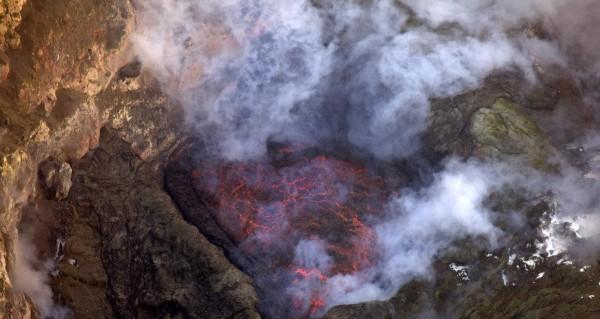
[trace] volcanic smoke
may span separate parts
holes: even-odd
[[[493,214],[482,204],[490,193],[520,174],[477,162],[449,160],[434,168],[419,155],[423,148],[422,135],[428,124],[431,99],[451,97],[479,87],[489,75],[501,71],[517,72],[531,87],[537,83],[536,65],[563,66],[571,63],[566,49],[579,42],[514,31],[539,22],[552,30],[563,23],[559,14],[564,7],[561,1],[523,0],[493,1],[412,0],[352,1],[316,0],[206,0],[151,0],[138,3],[142,13],[134,42],[139,58],[172,97],[183,105],[190,130],[202,141],[201,157],[192,173],[195,187],[212,217],[237,246],[266,270],[259,273],[248,270],[265,294],[262,311],[272,317],[318,317],[332,306],[391,298],[400,287],[413,278],[431,276],[431,263],[436,255],[457,240],[477,236],[482,244],[493,246],[502,234],[493,224]],[[388,179],[399,177],[380,174],[361,158],[388,165],[411,159],[423,162],[415,167],[428,167],[416,183],[389,188]],[[292,146],[269,153],[267,145],[273,141],[285,145],[306,145],[320,150],[317,154],[296,156],[307,152]],[[576,6],[569,11],[568,20],[580,14]],[[282,153],[287,153],[294,160],[278,161]],[[341,146],[344,156],[330,155]]]

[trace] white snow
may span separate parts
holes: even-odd
[[[569,260],[566,259],[566,258],[562,258],[558,260],[556,264],[559,265],[564,265],[569,266],[573,265],[573,261]]]
[[[550,257],[558,255],[567,251],[573,240],[572,235],[579,239],[587,239],[600,235],[600,215],[596,214],[585,214],[577,216],[560,216],[555,212],[548,221],[548,212],[544,214],[545,221],[543,221],[539,229],[540,234],[544,241],[540,244],[536,244],[539,253],[544,252]],[[565,232],[565,225],[569,232]]]
[[[455,263],[451,263],[449,266],[450,269],[456,273],[458,278],[459,278],[463,281],[468,281],[471,279],[470,278],[467,271],[469,267],[467,266],[462,266]]]
[[[579,272],[583,273],[584,272],[591,268],[591,265],[587,265],[583,266],[583,267],[579,269]]]
[[[542,272],[538,274],[536,278],[536,280],[538,280],[544,277],[545,273],[546,272]]]
[[[534,259],[534,258],[525,259],[524,257],[521,257],[520,260],[526,267],[527,272],[528,271],[533,270],[536,268],[536,262]],[[534,257],[536,256],[531,256]]]
[[[507,264],[510,266],[512,266],[513,265],[516,258],[517,257],[516,254],[513,254],[509,256]]]
[[[589,294],[591,295],[581,296],[580,299],[584,299],[586,298],[591,300],[595,298],[595,295],[593,294]]]
[[[504,286],[508,286],[509,282],[509,279],[507,275],[505,270],[503,270],[501,274],[501,276]]]
[[[77,260],[73,258],[69,258],[68,261],[69,264],[78,268],[79,268],[79,266]]]
[[[55,258],[53,258],[57,261],[61,261],[64,256],[64,249],[66,242],[65,240],[61,238],[57,238],[56,241],[55,254]]]

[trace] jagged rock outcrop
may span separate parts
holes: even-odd
[[[130,145],[121,140],[115,131],[105,130],[99,147],[76,165],[76,175],[71,198],[72,206],[65,214],[70,221],[66,230],[65,261],[60,264],[61,275],[58,288],[78,318],[112,317],[112,310],[118,318],[259,318],[254,309],[257,301],[251,280],[229,262],[220,249],[213,245],[193,226],[185,222],[174,203],[161,186],[160,160],[155,158],[142,161],[134,152]],[[81,294],[80,291],[97,291],[98,294]],[[76,259],[78,267],[73,266],[67,259]],[[171,141],[171,147],[177,146]]]
[[[522,107],[503,98],[497,100],[489,107],[485,107],[478,110],[473,116],[470,132],[475,141],[477,155],[489,158],[507,156],[524,156],[534,167],[543,168],[548,168],[550,164],[547,162],[550,157],[556,153],[545,133],[541,130],[535,122],[529,118]]]
[[[51,158],[40,164],[40,172],[43,183],[47,190],[50,197],[59,200],[65,199],[68,195],[70,189],[72,185],[72,169],[68,162],[64,162],[60,163],[53,158]]]
[[[118,77],[95,101],[99,106],[113,107],[106,127],[103,131],[99,147],[74,164],[74,186],[61,214],[64,219],[65,257],[59,265],[60,273],[56,288],[77,318],[119,317],[126,318],[260,318],[255,309],[257,298],[250,278],[232,265],[220,249],[210,243],[198,229],[185,221],[172,200],[162,187],[162,167],[167,164],[170,154],[186,142],[177,125],[182,119],[177,106],[172,104],[155,88],[146,86],[138,77]]]
[[[2,2],[0,5],[0,21],[2,21],[0,28],[0,46],[4,52],[8,48],[16,49],[20,46],[21,42],[20,34],[16,30],[20,24],[22,19],[21,11],[23,6],[26,2],[26,0],[8,0]]]

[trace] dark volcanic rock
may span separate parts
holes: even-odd
[[[255,310],[257,298],[250,278],[233,266],[218,247],[212,244],[193,226],[186,222],[171,198],[163,189],[163,170],[171,155],[185,140],[175,124],[181,120],[180,110],[155,89],[144,85],[138,78],[117,78],[94,101],[99,108],[109,110],[107,126],[102,130],[99,146],[80,160],[73,161],[73,184],[69,196],[59,212],[65,240],[64,257],[59,264],[60,274],[56,281],[55,288],[68,307],[72,309],[76,318],[260,318]]]
[[[394,308],[389,302],[371,302],[370,303],[366,303],[349,306],[345,306],[335,307],[329,311],[323,319],[347,319],[345,318],[364,319],[376,318],[387,319],[392,319],[397,318]]]
[[[237,251],[236,245],[227,235],[215,221],[204,201],[202,194],[196,193],[194,186],[191,172],[195,164],[192,156],[185,151],[177,156],[175,160],[170,162],[165,171],[165,186],[177,204],[180,208],[183,215],[189,222],[199,228],[206,237],[212,242],[222,248],[227,252],[233,252]],[[244,258],[240,255],[230,257],[233,258]]]
[[[99,147],[75,166],[74,184],[70,199],[72,203],[71,220],[65,250],[66,260],[75,258],[80,266],[76,268],[68,262],[62,262],[61,268],[68,278],[86,277],[98,272],[92,269],[104,269],[105,277],[99,273],[100,280],[82,280],[78,287],[66,286],[67,280],[62,280],[59,289],[80,318],[95,318],[93,313],[85,307],[97,307],[102,304],[87,304],[95,299],[79,295],[80,291],[97,287],[106,289],[108,301],[117,317],[126,318],[259,318],[254,309],[256,298],[250,279],[230,264],[220,249],[213,245],[193,226],[184,221],[170,197],[161,188],[161,176],[155,161],[143,162],[132,151],[130,145],[121,140],[113,131],[105,130]],[[81,244],[79,235],[87,233],[99,237],[99,245]],[[97,310],[96,315],[103,314],[110,317],[108,313]]]

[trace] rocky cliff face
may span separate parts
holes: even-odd
[[[0,85],[1,106],[0,139],[2,145],[0,171],[0,207],[2,254],[0,271],[2,316],[8,318],[30,317],[36,313],[30,306],[30,300],[14,289],[14,284],[9,275],[14,264],[18,225],[22,216],[22,209],[38,192],[38,165],[51,156],[63,162],[81,157],[92,147],[97,144],[100,128],[106,117],[105,111],[96,107],[92,98],[105,87],[124,44],[123,38],[131,27],[130,6],[126,2],[112,1],[99,5],[93,1],[73,3],[68,1],[50,3],[46,2],[4,1],[2,5],[2,36],[3,76]],[[58,176],[68,174],[65,166],[56,172]],[[57,192],[64,198],[66,190],[64,185]],[[107,30],[107,25],[114,29]]]
[[[257,310],[259,298],[252,278],[237,267],[226,253],[232,244],[198,201],[193,188],[183,182],[191,176],[185,161],[197,158],[192,150],[200,143],[183,129],[183,113],[179,105],[163,94],[159,85],[131,53],[128,38],[135,26],[136,10],[128,0],[11,0],[0,3],[0,318],[12,319],[53,317],[92,318],[261,318]],[[325,318],[404,318],[419,314],[428,317],[430,310],[464,318],[591,318],[600,311],[594,302],[600,269],[596,263],[582,269],[552,256],[541,256],[532,266],[529,260],[514,261],[514,250],[531,251],[544,216],[552,209],[550,197],[524,198],[500,194],[492,203],[509,216],[516,209],[524,212],[529,228],[507,238],[509,250],[487,252],[466,242],[456,245],[462,248],[437,256],[434,267],[438,275],[433,281],[412,280],[388,301],[337,306],[325,314]],[[434,164],[449,154],[462,158],[513,159],[544,172],[554,172],[560,164],[554,159],[561,154],[589,171],[594,154],[573,154],[573,146],[565,144],[594,125],[593,111],[584,103],[573,79],[558,69],[550,71],[538,70],[542,81],[534,88],[524,86],[521,73],[493,74],[482,87],[451,98],[435,99],[424,140]],[[565,104],[579,106],[579,113],[565,115]],[[557,116],[570,118],[560,128],[553,125]],[[192,218],[186,211],[201,211]]]
[[[195,228],[184,221],[174,203],[162,189],[162,168],[173,151],[185,145],[185,139],[177,129],[181,120],[176,105],[171,105],[150,80],[141,80],[139,64],[130,58],[126,40],[133,27],[134,12],[129,1],[98,1],[5,1],[2,5],[2,39],[4,74],[0,87],[0,139],[2,148],[0,170],[0,244],[0,318],[35,318],[66,315],[76,318],[190,317],[195,318],[257,318],[254,308],[256,297],[249,278],[231,265],[218,248],[210,243]],[[27,235],[38,253],[24,264],[17,263],[20,249],[35,249],[17,245]],[[22,283],[36,278],[19,278],[13,274],[23,267],[31,268],[32,274],[40,276],[37,283]],[[56,304],[67,305],[66,311]]]

